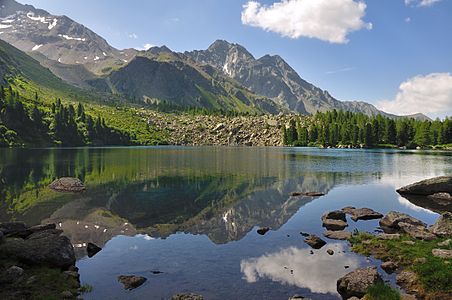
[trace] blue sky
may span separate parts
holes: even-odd
[[[140,0],[129,1],[109,0],[19,0],[59,15],[64,14],[83,24],[102,36],[113,46],[119,48],[143,48],[145,44],[166,45],[173,50],[180,51],[207,48],[215,39],[223,39],[241,44],[257,57],[267,54],[279,54],[306,80],[328,91],[339,100],[360,100],[370,102],[387,111],[402,113],[423,112],[432,117],[452,115],[452,0],[258,0],[254,1],[240,0]]]

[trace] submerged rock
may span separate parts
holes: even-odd
[[[332,239],[339,240],[347,240],[351,238],[352,236],[352,234],[350,232],[346,231],[332,231],[328,230],[323,233],[325,237]]]
[[[92,243],[88,243],[87,246],[87,253],[89,258],[90,256],[90,258],[97,254],[98,252],[102,250],[102,248],[101,248],[96,245]]]
[[[203,296],[191,293],[178,293],[180,294],[173,295],[171,299],[172,300],[202,300],[204,299]]]
[[[123,284],[125,289],[130,290],[134,289],[140,286],[147,280],[145,277],[132,275],[122,275],[118,277],[118,281]]]
[[[424,196],[432,195],[438,193],[447,193],[452,194],[452,176],[442,176],[417,182],[403,187],[396,191],[401,194],[426,195]]]
[[[86,189],[82,182],[78,178],[64,177],[62,178],[57,179],[50,184],[49,187],[50,188],[56,191],[63,192],[70,192],[75,193],[84,191]]]
[[[323,247],[326,243],[326,242],[317,236],[315,235],[311,235],[304,239],[304,242],[310,246],[315,249],[319,249]]]
[[[367,289],[374,284],[378,282],[382,282],[382,278],[378,273],[376,267],[367,267],[369,268],[358,269],[347,274],[341,278],[337,282],[337,292],[341,295],[343,299],[348,299],[355,296],[355,297],[362,298],[367,293]]]
[[[258,229],[257,228],[257,233],[261,235],[265,235],[270,229],[269,227],[262,227]]]
[[[394,211],[390,211],[389,213],[382,218],[379,222],[380,226],[384,229],[385,228],[396,229],[400,229],[399,224],[400,222],[411,224],[413,225],[426,227],[425,223],[407,214]]]
[[[291,297],[287,300],[311,300],[311,298],[307,298],[300,295],[295,295]]]
[[[438,236],[445,237],[451,237],[452,235],[452,213],[448,212],[446,212],[439,217],[435,223],[435,224],[430,227],[430,231],[434,234]]]

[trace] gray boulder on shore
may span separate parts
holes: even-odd
[[[343,299],[348,299],[352,297],[356,297],[361,298],[365,296],[369,287],[378,282],[383,282],[381,277],[377,271],[377,267],[366,267],[368,268],[357,269],[347,274],[341,278],[337,282],[337,292],[341,295]]]
[[[437,220],[434,225],[432,225],[429,229],[432,233],[438,236],[445,237],[451,237],[452,235],[452,213],[448,212],[447,212],[443,214],[437,219]]]
[[[19,237],[11,237],[5,238],[3,243],[0,244],[0,252],[11,257],[28,264],[38,265],[42,265],[59,268],[67,268],[75,264],[76,259],[74,249],[69,239],[65,236],[60,236],[62,230],[50,229],[46,228],[55,228],[54,224],[32,227],[28,228],[24,224],[24,228],[20,227],[22,231],[17,231],[17,223],[2,223],[0,228],[16,229],[9,234],[18,234]],[[29,235],[21,235],[26,232]]]

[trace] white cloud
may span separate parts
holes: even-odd
[[[345,68],[334,70],[327,71],[326,74],[330,75],[333,74],[347,72],[354,70],[354,68],[350,67],[345,67]]]
[[[429,114],[435,116],[441,116],[450,115],[452,112],[452,75],[449,73],[432,73],[425,76],[421,75],[411,78],[401,84],[395,99],[387,101],[381,101],[377,103],[377,107],[382,110],[390,113],[399,114],[411,114],[420,112],[425,114]]]
[[[365,15],[366,5],[364,2],[351,0],[282,0],[271,5],[263,5],[255,1],[250,1],[244,5],[241,18],[243,24],[261,28],[267,31],[275,32],[281,34],[282,36],[296,39],[302,37],[315,38],[332,43],[348,43],[347,35],[351,32],[365,28],[371,30],[373,24],[364,22],[362,19]]]
[[[410,6],[421,6],[426,7],[431,6],[436,3],[442,1],[440,0],[405,0],[405,5]]]
[[[131,38],[134,39],[138,39],[138,35],[136,33],[132,33],[128,35],[130,39]]]
[[[405,18],[405,22],[408,23],[412,22],[411,21],[411,19],[412,18],[409,17]]]
[[[145,43],[147,44],[143,45],[144,50],[149,50],[151,48],[155,46],[155,45],[149,43]]]

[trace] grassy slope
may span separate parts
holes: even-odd
[[[148,128],[145,119],[137,117],[138,109],[121,102],[117,97],[111,95],[96,93],[71,86],[55,76],[47,69],[41,66],[39,62],[4,41],[0,41],[0,74],[3,79],[3,84],[9,84],[19,91],[21,96],[21,100],[28,109],[36,105],[44,111],[50,110],[52,104],[58,98],[62,99],[63,104],[72,104],[76,106],[78,102],[84,103],[87,113],[95,117],[100,116],[106,119],[107,124],[120,130],[125,131],[133,135],[139,144],[159,144],[164,143],[164,136],[160,133],[155,132]],[[35,102],[35,93],[39,94],[39,100]]]

